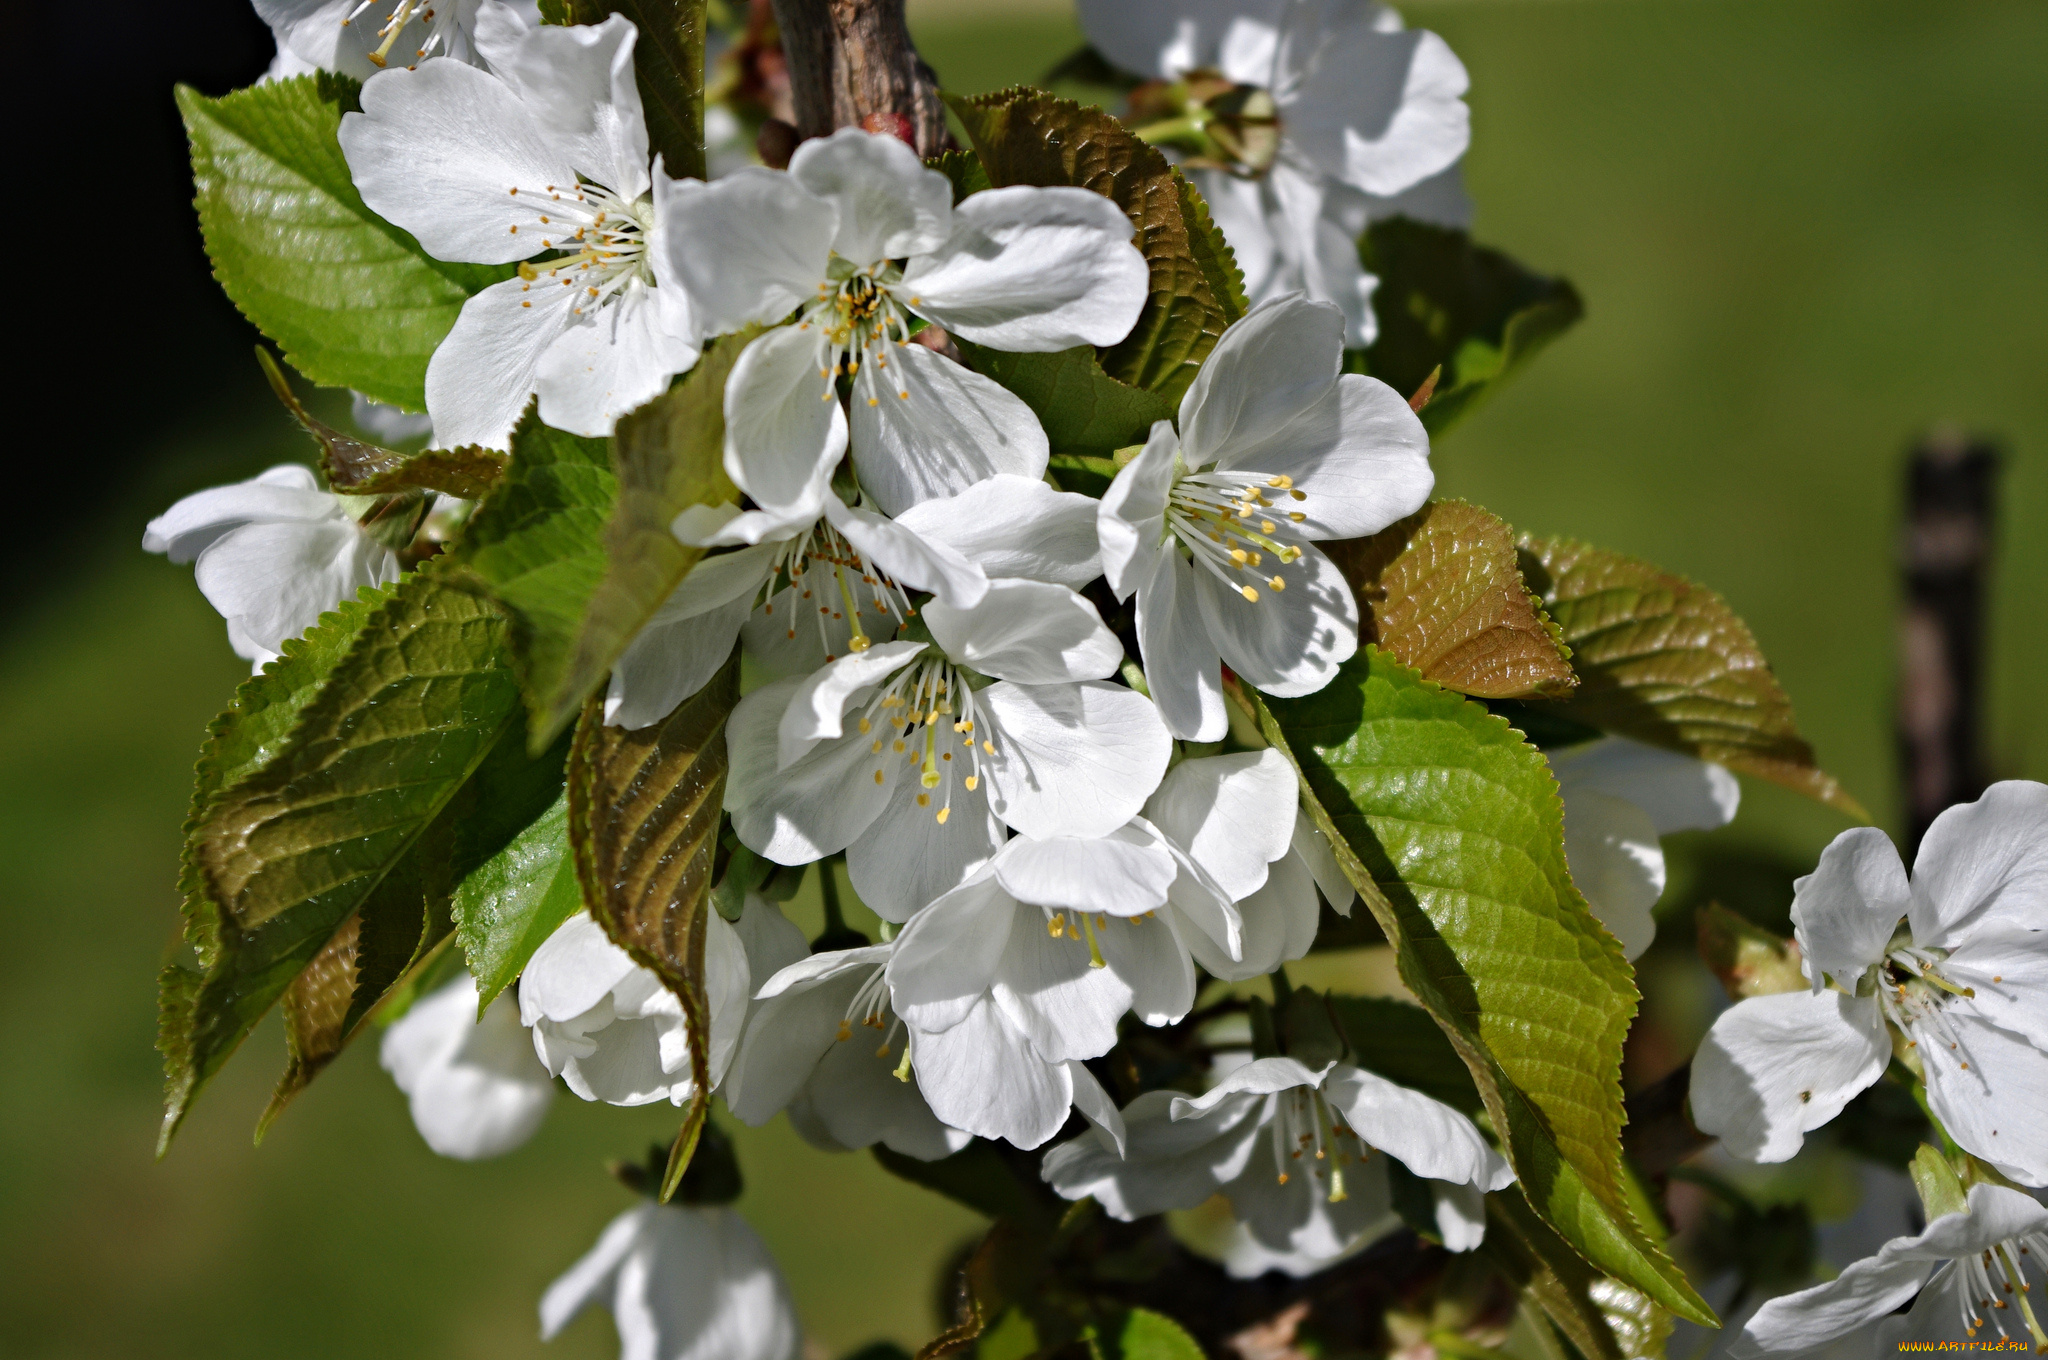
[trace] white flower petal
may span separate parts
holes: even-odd
[[[1271,1057],[1242,1064],[1223,1076],[1210,1090],[1198,1097],[1176,1096],[1170,1107],[1172,1118],[1178,1121],[1209,1115],[1242,1096],[1267,1095],[1303,1086],[1320,1088],[1326,1071],[1319,1072],[1292,1058]]]
[[[930,1035],[960,1023],[985,994],[995,977],[1019,914],[1017,904],[984,872],[916,913],[895,940],[887,972],[894,1008],[908,1023]]]
[[[1110,967],[1092,967],[1090,947],[1081,938],[1050,936],[1044,915],[1034,907],[1020,905],[989,993],[1012,1024],[1028,1038],[1035,1052],[1047,1063],[1098,1057],[1116,1044],[1119,1018],[1130,1008],[1133,994],[1129,983]]]
[[[1195,592],[1205,627],[1221,658],[1238,676],[1262,690],[1279,697],[1296,697],[1323,689],[1357,650],[1358,611],[1354,595],[1339,569],[1313,544],[1302,544],[1300,557],[1290,565],[1273,564],[1274,575],[1286,584],[1276,591],[1267,583],[1250,587],[1258,592],[1255,600],[1247,600],[1235,586],[1206,571],[1194,572]]]
[[[386,1030],[379,1048],[380,1061],[408,1097],[413,1121],[430,1148],[440,1155],[468,1161],[500,1155],[524,1144],[538,1128],[556,1094],[550,1074],[536,1058],[531,1041],[520,1025],[517,1004],[509,994],[499,994],[479,1018],[475,985],[467,975],[421,999]]]
[[[1119,599],[1128,599],[1152,570],[1151,559],[1161,548],[1166,532],[1164,517],[1173,483],[1174,465],[1180,444],[1170,420],[1154,421],[1145,447],[1119,471],[1100,501],[1097,524],[1105,577]]]
[[[1279,440],[1286,427],[1322,402],[1338,380],[1343,350],[1343,318],[1335,307],[1292,294],[1260,305],[1226,329],[1182,398],[1179,413],[1181,441],[1189,467],[1200,468],[1246,448],[1257,449]]]
[[[574,312],[581,290],[563,286],[544,272],[530,284],[516,277],[485,288],[465,301],[454,325],[428,361],[424,391],[438,447],[455,448],[473,445],[504,450],[533,393],[542,358],[578,319]]]
[[[724,334],[756,322],[774,322],[813,299],[825,277],[837,224],[837,207],[809,192],[786,173],[749,166],[708,185],[698,181],[664,179],[655,185],[656,208],[662,223],[663,267],[687,292],[693,315],[704,336]]]
[[[166,554],[173,563],[189,563],[222,535],[245,523],[333,520],[344,516],[339,499],[321,489],[311,469],[295,464],[276,465],[250,481],[207,489],[183,498],[147,524],[142,545],[145,551]]]
[[[1050,352],[1082,345],[1112,346],[1125,338],[1138,318],[1149,289],[1149,268],[1132,241],[1133,223],[1110,198],[1083,188],[1013,186],[972,194],[953,211],[951,235],[935,249],[910,261],[895,292],[916,311],[965,340],[1011,352]]]
[[[492,53],[492,72],[517,93],[524,108],[561,144],[574,170],[631,202],[650,189],[649,146],[633,59],[638,34],[633,22],[616,13],[596,25],[539,25],[523,28],[516,42]],[[541,189],[537,183],[520,185],[522,189]],[[431,70],[437,63],[423,63],[419,69]]]
[[[914,1078],[900,1080],[894,1075],[905,1037],[857,1027],[851,1040],[832,1043],[821,1059],[805,1093],[812,1111],[838,1146],[851,1149],[883,1144],[906,1155],[929,1161],[945,1157],[970,1142],[970,1135],[945,1127],[932,1112]],[[884,1024],[894,1023],[885,1013]]]
[[[1287,141],[1307,155],[1324,172],[1371,194],[1394,194],[1458,161],[1470,144],[1470,113],[1462,98],[1470,83],[1463,65],[1440,37],[1424,30],[1379,31],[1361,22],[1347,25],[1319,55],[1317,68],[1282,105]]]
[[[1666,875],[1665,861],[1653,822],[1645,809],[1626,799],[1561,781],[1564,810],[1565,847],[1570,874],[1595,916],[1619,942],[1627,959],[1637,959],[1655,939],[1656,925],[1652,910],[1664,891]]]
[[[1148,918],[1105,916],[1095,927],[1097,943],[1108,970],[1113,971],[1130,992],[1129,1008],[1143,1023],[1156,1026],[1176,1023],[1187,1015],[1195,1000],[1196,978],[1190,952],[1166,917]]]
[[[1195,1207],[1243,1171],[1259,1128],[1257,1100],[1241,1100],[1210,1117],[1173,1120],[1168,1112],[1176,1093],[1158,1090],[1140,1095],[1122,1111],[1127,1134],[1122,1157],[1092,1136],[1083,1136],[1049,1151],[1041,1162],[1043,1179],[1066,1199],[1095,1198],[1111,1215],[1124,1221],[1169,1210]]]
[[[1202,962],[1212,973],[1227,980],[1249,979],[1271,973],[1276,967],[1305,956],[1315,937],[1320,915],[1315,881],[1306,863],[1296,854],[1290,853],[1272,864],[1265,884],[1236,904],[1242,923],[1242,959],[1226,966],[1222,972],[1207,958]]]
[[[457,61],[427,61],[412,69],[394,69],[365,84],[361,112],[344,115],[338,137],[355,183],[371,211],[410,232],[429,255],[442,260],[505,263],[532,257],[554,233],[538,219],[547,212],[545,198],[535,196],[551,185],[575,185],[574,139],[556,134],[535,108],[499,77]]]
[[[1345,1113],[1346,1121],[1367,1143],[1397,1158],[1417,1175],[1487,1191],[1501,1190],[1514,1181],[1514,1174],[1503,1157],[1490,1146],[1469,1118],[1440,1101],[1348,1064],[1339,1064],[1326,1080],[1323,1090],[1331,1104]]]
[[[1144,807],[1144,817],[1183,848],[1234,901],[1248,896],[1266,881],[1269,864],[1288,853],[1294,829],[1297,781],[1292,767],[1278,751],[1271,750],[1186,760],[1170,771]]]
[[[1097,531],[1097,502],[1087,496],[1055,490],[1043,481],[1005,473],[981,481],[954,495],[920,502],[898,515],[894,523],[925,541],[949,547],[993,578],[1018,578],[1064,585],[1078,590],[1102,573]]]
[[[845,712],[855,698],[911,663],[925,650],[925,644],[908,641],[884,643],[865,651],[842,656],[803,679],[792,692],[777,728],[779,768],[785,770],[811,752],[819,742],[842,737]]]
[[[982,691],[979,700],[1001,733],[995,754],[984,758],[993,809],[1013,829],[1038,837],[1094,834],[1128,820],[1156,787],[1169,759],[1172,741],[1151,702],[1125,687],[1100,682],[1030,686],[1001,682]]]
[[[1882,959],[1893,931],[1908,909],[1911,897],[1905,870],[1889,837],[1877,828],[1862,827],[1843,832],[1823,852],[1814,873],[1796,882],[1791,914],[1815,990],[1819,990],[1826,974],[1851,987],[1870,966]]]
[[[1996,918],[1975,924],[1956,945],[1943,965],[1943,972],[1966,983],[1977,993],[1967,1008],[1983,1020],[2025,1037],[2036,1047],[2048,1053],[2048,924],[2031,924]]]
[[[543,1341],[552,1339],[570,1321],[593,1303],[609,1303],[619,1267],[638,1241],[643,1220],[658,1208],[649,1202],[627,1211],[608,1224],[595,1246],[549,1286],[540,1303]]]
[[[609,437],[618,418],[664,393],[674,375],[686,371],[698,361],[699,349],[686,335],[676,332],[658,291],[633,281],[616,300],[594,311],[587,310],[583,320],[557,337],[541,355],[534,375],[542,422],[587,438]]]
[[[821,513],[832,471],[847,448],[848,426],[829,378],[819,373],[819,344],[814,334],[794,327],[780,327],[759,337],[742,352],[728,379],[724,399],[725,420],[724,465],[734,483],[764,509],[796,519],[811,519]]]
[[[1951,807],[1937,817],[1921,842],[1914,868],[1910,914],[1914,940],[1924,947],[1950,947],[1972,918],[2009,914],[2034,927],[2048,920],[2048,786],[2026,780],[1995,783],[1975,802]]]
[[[741,634],[746,653],[762,675],[772,678],[801,677],[851,652],[852,621],[846,617],[832,564],[815,558],[795,584],[778,592],[745,623]]]
[[[1304,812],[1299,813],[1292,842],[1294,851],[1308,867],[1323,895],[1340,915],[1349,916],[1357,894],[1356,889],[1345,875],[1329,843]]]
[[[944,541],[928,539],[901,521],[891,521],[869,511],[847,506],[828,492],[824,507],[827,520],[872,564],[903,586],[936,594],[944,603],[963,608],[978,604],[989,588],[985,571]]]
[[[1474,1185],[1458,1185],[1436,1181],[1429,1184],[1434,1206],[1434,1218],[1438,1236],[1445,1248],[1454,1252],[1474,1251],[1483,1244],[1486,1224],[1484,1191]]]
[[[1286,501],[1273,492],[1274,505],[1305,517],[1293,531],[1310,539],[1359,537],[1374,533],[1423,506],[1434,486],[1427,433],[1405,400],[1380,380],[1347,373],[1318,402],[1275,436],[1261,443],[1248,442],[1224,451],[1218,470],[1246,471],[1248,481],[1266,482],[1275,477],[1291,478],[1294,487]]]
[[[249,640],[269,652],[281,651],[283,641],[300,635],[339,602],[354,597],[360,587],[395,580],[400,572],[391,552],[362,533],[352,520],[339,518],[313,522],[249,523],[219,537],[200,553],[195,565],[195,581],[209,602]]]
[[[542,1018],[569,1022],[593,1008],[636,967],[628,955],[612,943],[595,920],[580,911],[558,927],[533,955],[520,979],[519,1000],[522,1023],[530,1027]]]
[[[780,864],[804,864],[847,847],[880,813],[890,793],[885,784],[873,781],[867,740],[856,737],[821,743],[810,755],[786,769],[780,768],[778,728],[801,679],[793,677],[772,683],[743,697],[726,724],[729,761],[725,806],[732,815],[735,832],[749,848]]]
[[[603,715],[604,724],[635,729],[660,721],[697,690],[724,664],[752,608],[753,596],[767,581],[776,547],[770,544],[702,558],[643,627],[613,668]]]
[[[1026,580],[994,580],[979,603],[963,610],[936,598],[925,605],[921,613],[935,640],[948,657],[988,675],[1022,684],[1045,685],[1078,680],[1095,680],[1114,674],[1123,660],[1122,646],[1086,599],[1067,587]]]
[[[1919,1041],[1930,1107],[1956,1143],[2023,1184],[2048,1186],[2048,1054],[2025,1038],[1982,1019],[1964,1002],[1945,1008],[1956,1048],[1928,1025],[1913,1025],[1911,1036]]]
[[[893,794],[871,826],[847,848],[847,864],[852,886],[863,902],[882,919],[901,924],[928,904],[958,886],[995,855],[1007,832],[989,808],[985,790],[950,790],[950,810],[943,824],[936,817],[945,795],[935,796],[931,806],[919,806],[915,798],[921,790],[908,779],[896,781]]]
[[[852,443],[855,466],[862,488],[887,514],[900,514],[922,500],[953,495],[999,472],[1042,479],[1050,448],[1035,415],[1022,401],[995,382],[918,344],[898,343],[871,355],[856,377],[852,402]]]
[[[1152,553],[1153,576],[1137,585],[1136,627],[1149,689],[1169,730],[1177,737],[1198,742],[1221,740],[1228,728],[1228,718],[1221,683],[1221,661],[1202,614],[1194,580],[1195,567],[1171,543]]]
[[[788,175],[811,193],[837,207],[837,230],[830,244],[833,252],[859,267],[927,252],[946,240],[953,211],[951,185],[944,174],[925,168],[912,148],[894,136],[845,127],[826,137],[803,141],[789,161]]]
[[[1856,1094],[1878,1079],[1891,1059],[1891,1047],[1877,1002],[1826,991],[1772,994],[1742,1000],[1719,1017],[1697,1051],[1692,1068],[1691,1099],[1694,1121],[1703,1132],[1719,1136],[1731,1154],[1746,1160],[1780,1163],[1799,1151],[1805,1133],[1832,1120]]]
[[[1645,811],[1659,836],[1690,829],[1714,829],[1731,822],[1740,805],[1740,787],[1734,775],[1724,767],[1624,738],[1610,737],[1547,752],[1548,760],[1568,800],[1574,790],[1585,789],[1628,800]]]
[[[888,956],[886,945],[814,955],[774,974],[760,990],[765,999],[758,1002],[737,1054],[720,1088],[730,1112],[745,1123],[758,1127],[778,1114],[809,1080],[821,1059],[835,1042],[840,1023],[859,989]]]
[[[1126,1144],[1127,1136],[1121,1114],[1106,1091],[1081,1062],[1070,1062],[1066,1065],[1073,1090],[1073,1107],[1093,1125],[1095,1134],[1121,1154]]]
[[[1024,1150],[1035,1148],[1056,1134],[1067,1119],[1072,1097],[1071,1078],[1064,1064],[1047,1064],[1038,1058],[1023,1035],[1013,1029],[993,1001],[984,997],[956,1024],[941,1033],[917,1032],[913,1038],[913,1062],[917,1080],[935,1116],[947,1125],[987,1138],[1001,1138]]]
[[[1062,837],[1040,840],[1020,836],[1009,841],[995,858],[992,871],[998,883],[1016,900],[1038,907],[1133,917],[1163,905],[1177,871],[1173,855],[1154,837],[1128,824],[1104,837]]]

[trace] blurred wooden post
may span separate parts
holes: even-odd
[[[1982,717],[1985,610],[1993,536],[1997,451],[1991,444],[1945,429],[1928,436],[1912,452],[1907,467],[1907,505],[1900,546],[1904,595],[1899,622],[1899,679],[1895,729],[1906,804],[1908,862],[1930,823],[1947,806],[1975,799],[1985,788]]]
[[[946,144],[945,110],[938,96],[935,75],[918,55],[907,31],[904,0],[774,0],[774,10],[788,67],[797,136],[805,138],[827,135],[839,127],[858,126],[902,136],[923,158],[937,154]]]

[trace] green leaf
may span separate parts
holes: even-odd
[[[1621,1344],[1594,1295],[1596,1287],[1608,1282],[1567,1246],[1531,1208],[1527,1200],[1512,1188],[1486,1195],[1488,1225],[1482,1250],[1585,1360],[1624,1360]]]
[[[1099,353],[1103,372],[1120,382],[1158,393],[1166,402],[1177,402],[1228,323],[1243,312],[1242,288],[1233,258],[1193,190],[1157,149],[1136,138],[1108,113],[1022,87],[967,99],[948,97],[993,185],[1081,186],[1111,197],[1131,218],[1150,273],[1149,296],[1129,337]]]
[[[1464,232],[1393,217],[1373,224],[1359,242],[1363,266],[1380,280],[1372,300],[1380,331],[1369,349],[1352,355],[1352,368],[1383,379],[1404,396],[1414,395],[1439,365],[1444,370],[1420,418],[1432,435],[1441,434],[1474,410],[1531,357],[1583,317],[1583,304],[1569,282],[1533,274],[1500,252],[1474,245]]]
[[[1483,698],[1564,697],[1577,683],[1557,629],[1528,590],[1518,564],[1513,533],[1504,520],[1462,501],[1432,501],[1419,511],[1370,537],[1321,545],[1352,586],[1361,612],[1360,639],[1445,687]]]
[[[506,845],[502,851],[468,875],[455,892],[452,911],[459,941],[479,994],[479,1013],[518,976],[539,946],[565,921],[584,906],[568,843],[566,790],[550,808]]]
[[[670,1197],[686,1168],[708,1111],[710,1084],[706,1038],[709,1023],[703,971],[716,842],[728,763],[724,724],[740,695],[737,647],[717,676],[660,722],[635,731],[603,726],[597,699],[586,705],[577,727],[568,774],[569,830],[577,874],[592,915],[635,961],[655,972],[681,1001],[688,1028],[694,1094],[662,1187],[662,1199]]]
[[[1300,772],[1310,813],[1394,948],[1403,981],[1436,1020],[1470,1072],[1531,1204],[1574,1249],[1614,1277],[1642,1289],[1676,1313],[1712,1325],[1712,1314],[1663,1251],[1632,1218],[1621,1176],[1621,1045],[1640,998],[1619,946],[1591,915],[1565,867],[1561,803],[1544,757],[1499,717],[1367,647],[1320,693],[1295,700],[1264,699],[1234,684],[1231,693]]]
[[[723,470],[723,391],[732,366],[756,332],[745,331],[713,343],[695,368],[659,398],[621,419],[609,443],[566,434],[541,424],[531,407],[514,433],[512,466],[506,480],[475,513],[465,534],[461,557],[513,615],[515,656],[532,719],[530,743],[543,746],[563,729],[644,625],[704,553],[677,541],[669,526],[689,505],[737,502],[739,494]]]
[[[638,31],[634,52],[636,82],[642,101],[651,151],[663,158],[665,171],[670,177],[703,179],[706,175],[703,96],[706,24],[706,0],[558,0],[547,7],[547,22],[596,25],[615,12],[632,21]]]
[[[492,603],[428,570],[408,576],[356,628],[323,682],[300,702],[301,684],[286,691],[298,705],[297,723],[255,768],[249,768],[258,722],[220,724],[200,771],[200,806],[187,839],[188,908],[202,972],[166,988],[167,1108],[159,1147],[166,1145],[193,1099],[256,1023],[361,911],[358,930],[411,932],[415,952],[426,935],[427,893],[435,875],[452,881],[479,826],[517,804],[494,787],[463,791],[484,768],[503,773],[514,788],[532,784],[527,762],[493,754],[520,721],[517,687],[507,663],[504,619]],[[343,1023],[351,1028],[373,1001],[358,978]],[[334,639],[325,636],[290,659],[325,659]],[[332,1018],[309,1011],[307,1034]],[[398,914],[389,928],[379,921],[387,905]]]
[[[1524,575],[1571,648],[1580,686],[1561,715],[1596,728],[1698,757],[1791,788],[1867,823],[1868,813],[1816,764],[1813,750],[1795,728],[1791,705],[1749,629],[1720,596],[1644,561],[1567,540],[1524,536],[1520,543]]]
[[[406,410],[423,411],[426,364],[470,295],[512,273],[505,268],[443,263],[426,255],[412,236],[371,213],[356,190],[336,137],[344,101],[353,101],[355,83],[334,77],[270,81],[211,100],[181,85],[175,95],[190,141],[200,227],[216,276],[241,312],[284,351],[287,361],[317,384],[352,388]]]
[[[947,176],[953,188],[953,201],[956,206],[968,195],[994,187],[979,159],[970,152],[949,150],[927,160],[927,166]]]
[[[1953,1165],[1933,1146],[1923,1143],[1917,1150],[1909,1167],[1910,1175],[1921,1200],[1927,1221],[1931,1222],[1947,1214],[1968,1211],[1967,1192]]]
[[[470,500],[481,496],[503,475],[506,455],[474,446],[452,450],[430,450],[408,454],[387,449],[350,437],[313,418],[300,403],[270,352],[259,344],[255,353],[276,396],[321,450],[321,468],[331,489],[343,494],[382,495],[415,489],[434,490]]]
[[[1153,421],[1175,417],[1175,407],[1158,394],[1120,381],[1104,372],[1091,346],[1049,353],[1013,353],[988,349],[955,339],[968,365],[1018,396],[1038,417],[1054,454],[1105,457],[1120,448],[1146,441]]]
[[[1088,1337],[1088,1346],[1094,1360],[1203,1360],[1204,1353],[1199,1345],[1178,1323],[1162,1314],[1143,1308],[1134,1307],[1110,1324],[1094,1330]]]

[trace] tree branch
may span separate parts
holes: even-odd
[[[840,127],[866,125],[872,130],[903,131],[891,118],[876,119],[874,115],[898,115],[907,123],[908,139],[922,158],[937,154],[947,143],[944,107],[938,97],[936,76],[918,55],[907,31],[903,0],[774,0],[774,8],[789,72],[797,131],[801,137],[823,136]]]

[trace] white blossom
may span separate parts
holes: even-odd
[[[552,1339],[582,1310],[595,1303],[610,1308],[621,1342],[621,1360],[797,1360],[802,1348],[801,1331],[788,1286],[767,1247],[734,1209],[646,1202],[613,1219],[592,1249],[549,1287],[540,1304],[543,1340]]]
[[[1396,1225],[1382,1152],[1431,1182],[1440,1236],[1451,1250],[1471,1250],[1484,1238],[1483,1194],[1512,1184],[1513,1172],[1467,1117],[1439,1101],[1343,1062],[1314,1071],[1293,1058],[1273,1057],[1242,1063],[1199,1098],[1165,1090],[1143,1093],[1124,1110],[1125,1146],[1121,1157],[1098,1136],[1085,1135],[1050,1151],[1042,1165],[1044,1179],[1066,1199],[1092,1196],[1112,1215],[1126,1220],[1171,1209],[1192,1208],[1219,1191],[1227,1196],[1254,1249],[1232,1253],[1232,1274],[1254,1275],[1273,1267],[1304,1276]]]
[[[1367,346],[1377,333],[1370,302],[1376,281],[1361,268],[1356,242],[1368,215],[1387,216],[1403,209],[1402,195],[1454,170],[1470,141],[1466,71],[1446,43],[1432,32],[1404,29],[1392,8],[1356,0],[1150,0],[1080,0],[1080,22],[1094,46],[1119,67],[1156,79],[1227,81],[1232,103],[1260,119],[1248,145],[1225,167],[1195,165],[1190,171],[1245,274],[1247,292],[1255,302],[1298,290],[1343,309],[1348,344]],[[1440,221],[1457,217],[1463,192],[1454,179],[1418,196],[1417,209]],[[1207,100],[1190,103],[1189,119],[1205,125],[1214,116]]]
[[[2016,1180],[2048,1185],[2048,785],[2013,780],[1993,785],[1978,801],[1953,807],[1939,815],[1922,840],[1911,882],[1891,840],[1874,828],[1850,829],[1828,846],[1813,874],[1798,881],[1792,914],[1812,990],[1745,999],[1719,1017],[1694,1059],[1691,1096],[1695,1122],[1741,1158],[1781,1162],[1800,1150],[1804,1133],[1825,1124],[1883,1073],[1894,1051],[1887,1024],[1898,1031],[1924,1071],[1929,1106],[1957,1144]]]
[[[1734,819],[1741,793],[1736,777],[1723,767],[1625,739],[1611,737],[1546,752],[1563,801],[1566,856],[1571,875],[1593,912],[1622,945],[1628,959],[1638,958],[1656,937],[1653,910],[1665,887],[1666,867],[1659,837],[1683,830],[1717,828]]]
[[[1100,503],[1099,522],[1105,575],[1119,598],[1138,597],[1138,633],[1150,689],[1173,733],[1197,741],[1218,741],[1226,730],[1221,667],[1275,696],[1296,696],[1319,690],[1356,651],[1359,612],[1349,584],[1311,540],[1359,537],[1376,532],[1423,505],[1433,485],[1427,434],[1405,400],[1376,378],[1341,373],[1342,325],[1335,308],[1294,295],[1265,303],[1226,330],[1182,399],[1177,422],[1156,421],[1146,447],[1119,472]]]
[[[706,336],[797,317],[749,343],[726,388],[726,468],[736,484],[762,508],[802,518],[815,514],[833,469],[849,445],[863,491],[890,514],[1004,471],[1036,479],[1045,471],[1049,446],[1031,410],[999,385],[909,340],[912,317],[926,318],[966,341],[1011,351],[1050,351],[1122,340],[1142,308],[1149,275],[1126,216],[1111,200],[1085,189],[1013,187],[977,193],[953,207],[950,183],[896,138],[848,128],[799,146],[787,171],[745,167],[708,186],[690,181],[665,184],[657,190],[671,225],[667,258]],[[842,374],[852,376],[851,429],[836,388]]]
[[[1098,835],[1127,821],[1159,783],[1172,741],[1149,699],[1101,678],[1117,672],[1123,649],[1085,600],[1063,585],[998,578],[976,606],[962,610],[929,600],[918,615],[933,641],[895,640],[850,653],[806,676],[775,681],[743,697],[726,725],[731,764],[725,796],[735,832],[746,846],[778,864],[804,864],[844,849],[855,890],[884,919],[899,922],[961,881],[995,852],[1006,826],[1040,837]]]
[[[848,1150],[881,1143],[904,1155],[935,1161],[965,1147],[971,1135],[941,1123],[924,1099],[911,1066],[908,1033],[894,1013],[883,973],[893,946],[884,944],[816,954],[787,966],[759,989],[757,1011],[721,1089],[730,1111],[742,1121],[759,1127],[786,1107],[793,1127],[809,1142],[829,1150]]]
[[[389,67],[409,67],[433,57],[451,57],[471,65],[485,64],[474,38],[480,7],[479,0],[254,0],[255,11],[271,29],[279,47],[271,78],[324,69],[364,80]],[[521,0],[515,6],[530,24],[539,22],[534,0]]]
[[[299,636],[329,610],[367,586],[387,585],[401,574],[396,554],[365,532],[351,513],[351,501],[321,489],[310,468],[281,464],[246,482],[210,489],[182,499],[147,526],[142,545],[146,551],[165,553],[173,563],[194,562],[197,586],[226,621],[231,646],[258,669],[277,657],[287,639]]]
[[[572,915],[534,954],[520,980],[520,1020],[531,1028],[533,1045],[542,1062],[582,1099],[629,1107],[665,1099],[680,1107],[694,1096],[687,1023],[680,1002],[655,973],[634,963],[587,913]],[[769,976],[807,951],[801,933],[765,898],[750,894],[736,926],[713,911],[708,918],[704,962],[707,1011],[710,1017],[709,1072],[714,1088],[730,1062],[746,1024],[753,975]]]
[[[474,40],[490,70],[445,60],[385,73],[363,86],[361,112],[344,116],[339,140],[366,205],[415,236],[436,259],[493,264],[522,262],[518,275],[471,296],[427,366],[426,399],[438,445],[504,448],[530,397],[538,391],[541,420],[586,437],[608,435],[617,417],[658,395],[699,357],[695,331],[683,291],[667,281],[660,209],[633,62],[636,29],[618,14],[595,26],[530,26],[508,5],[484,0],[477,12]]]
[[[991,574],[1081,586],[1098,574],[1093,500],[1023,478],[999,474],[955,496],[924,502],[894,521],[846,503],[828,489],[821,514],[796,525],[736,506],[692,507],[677,518],[676,531],[689,543],[748,542],[748,547],[702,559],[643,628],[614,669],[605,707],[605,722],[633,729],[659,720],[702,685],[727,658],[736,637],[744,636],[747,652],[767,677],[806,674],[842,655],[868,649],[871,629],[887,639],[916,611],[909,591],[932,591],[944,604],[967,609],[982,600]]]
[[[1728,1354],[1737,1359],[1810,1353],[1859,1328],[1884,1319],[1874,1353],[1888,1357],[1907,1348],[1964,1350],[1989,1325],[2003,1337],[2028,1332],[2036,1350],[2048,1349],[2048,1338],[2030,1295],[2044,1281],[2043,1262],[2048,1259],[2048,1211],[2027,1195],[2001,1186],[1980,1183],[1968,1189],[1967,1210],[1942,1214],[1918,1234],[1889,1240],[1875,1255],[1850,1264],[1836,1279],[1765,1303],[1754,1313]],[[1902,1317],[1887,1317],[1910,1302],[1912,1308]]]
[[[413,1121],[430,1148],[440,1155],[469,1161],[496,1156],[522,1146],[538,1128],[556,1094],[552,1076],[535,1055],[532,1043],[520,1025],[518,1006],[511,996],[502,992],[479,1016],[475,981],[466,975],[416,1002],[384,1032],[379,1060],[408,1098]]]

